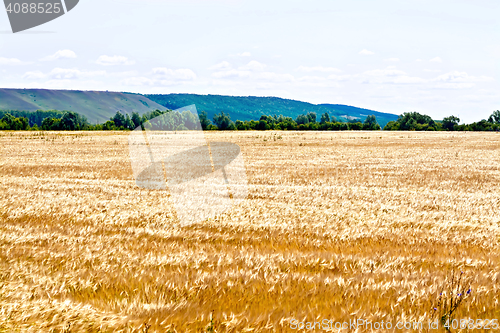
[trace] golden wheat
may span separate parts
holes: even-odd
[[[312,321],[322,319],[341,321],[360,318],[375,321],[430,321],[441,285],[452,270],[462,270],[473,280],[471,297],[457,311],[456,318],[500,319],[500,135],[495,133],[337,132],[244,132],[208,133],[208,141],[228,141],[241,145],[249,180],[249,199],[220,217],[187,227],[180,227],[166,192],[136,188],[128,157],[127,132],[84,132],[66,133],[44,132],[0,132],[0,332],[206,332],[212,317],[216,332],[290,332],[290,320]]]

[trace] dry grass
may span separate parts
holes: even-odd
[[[373,321],[430,320],[441,284],[452,270],[461,270],[474,281],[471,296],[457,312],[456,318],[499,319],[500,310],[500,135],[495,133],[265,132],[209,133],[209,141],[230,141],[240,145],[245,156],[250,185],[248,201],[215,220],[184,228],[179,228],[165,192],[136,188],[131,175],[126,133],[0,133],[0,332],[207,332],[212,312],[216,332],[291,332],[289,319],[369,319]]]

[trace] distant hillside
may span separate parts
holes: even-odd
[[[214,95],[178,94],[167,94],[165,95],[145,95],[149,99],[170,109],[177,109],[188,105],[195,104],[198,111],[206,111],[211,119],[213,115],[222,111],[230,114],[232,120],[258,120],[261,115],[280,115],[289,116],[295,119],[300,114],[305,114],[309,112],[315,112],[319,119],[321,114],[326,112],[340,120],[346,121],[354,118],[364,121],[366,116],[374,114],[377,118],[378,123],[383,127],[390,121],[398,119],[397,115],[349,106],[343,105],[323,104],[317,105],[305,102],[274,97],[241,97]]]
[[[240,97],[213,95],[179,94],[151,95],[144,95],[129,93],[114,92],[59,90],[31,89],[0,89],[0,110],[20,110],[24,111],[47,110],[74,111],[85,116],[92,123],[104,123],[118,111],[125,113],[137,112],[141,114],[156,109],[176,109],[195,104],[198,111],[206,111],[211,120],[216,113],[223,111],[229,114],[232,120],[258,120],[261,115],[280,115],[289,116],[295,119],[298,115],[310,112],[316,112],[319,121],[321,114],[326,112],[340,120],[345,121],[352,119],[358,119],[362,122],[368,115],[375,114],[378,122],[383,128],[389,121],[398,119],[397,115],[344,105],[324,104],[317,105],[305,102],[274,97]]]
[[[39,109],[44,110],[65,110],[74,111],[85,116],[92,123],[101,123],[106,121],[118,111],[125,113],[138,112],[141,114],[155,109],[166,110],[164,107],[150,100],[145,96],[137,94],[114,92],[84,91],[60,90],[30,89],[0,89],[0,110],[15,110],[34,111]]]

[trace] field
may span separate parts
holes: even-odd
[[[293,332],[291,321],[311,322],[334,318],[335,322],[361,319],[376,322],[427,322],[443,315],[437,303],[439,293],[452,287],[451,276],[463,272],[463,279],[470,281],[470,291],[454,314],[455,318],[500,319],[500,133],[333,132],[245,132],[207,133],[209,141],[230,141],[239,145],[244,155],[249,183],[249,196],[245,202],[216,219],[187,227],[178,226],[167,192],[136,188],[128,158],[127,132],[68,133],[0,132],[0,332]],[[344,331],[370,331],[366,327]],[[426,325],[414,331],[429,331]]]

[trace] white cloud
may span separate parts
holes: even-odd
[[[125,79],[121,81],[120,80],[120,84],[127,86],[151,86],[155,85],[155,83],[152,79],[144,77],[132,77],[130,78]]]
[[[188,69],[180,69],[172,70],[174,69],[164,68],[159,67],[153,69],[153,74],[160,76],[164,79],[166,79],[176,81],[191,81],[196,79],[197,77],[196,75],[192,70]]]
[[[367,71],[360,75],[361,79],[361,83],[386,84],[418,84],[425,83],[428,81],[422,78],[409,76],[406,72],[397,69],[393,66],[390,66],[385,69],[378,69]]]
[[[361,55],[372,55],[375,53],[366,49],[364,49],[358,53]]]
[[[21,65],[28,64],[16,58],[8,58],[0,57],[0,65],[5,65],[9,66],[14,65]]]
[[[55,53],[52,55],[42,58],[41,61],[53,61],[61,59],[72,59],[77,58],[77,56],[75,52],[71,50],[66,49],[64,50],[60,50]]]
[[[26,72],[23,76],[23,78],[28,79],[42,79],[48,76],[43,73],[44,72],[38,71],[29,71],[31,72]]]
[[[386,60],[386,61],[391,62],[398,62],[401,60],[398,58],[389,58],[387,59]]]
[[[483,82],[494,81],[494,79],[490,77],[484,76],[471,76],[469,75],[465,72],[454,71],[439,76],[434,79],[434,81],[451,83],[455,83],[478,82]]]
[[[258,74],[254,77],[257,79],[274,82],[293,82],[295,79],[293,75],[289,74],[283,74],[272,72],[263,72]]]
[[[230,70],[232,67],[230,63],[226,61],[223,61],[219,63],[208,68],[210,70]]]
[[[439,83],[435,85],[434,84],[433,88],[438,89],[465,89],[472,88],[476,85],[473,83]]]
[[[88,78],[93,77],[106,75],[106,71],[90,71],[75,69],[58,68],[54,68],[53,70],[48,73],[44,73],[40,71],[34,71],[26,72],[23,76],[23,78],[28,79],[42,79],[49,78],[55,80],[71,80]]]
[[[250,52],[246,51],[244,52],[233,54],[228,55],[231,57],[250,57],[253,55]]]
[[[437,82],[434,86],[434,88],[443,89],[463,89],[470,88],[474,87],[476,82],[490,82],[495,80],[494,78],[485,76],[471,76],[464,72],[454,71],[439,76],[431,81]]]
[[[340,81],[346,81],[354,77],[353,75],[339,75],[331,74],[333,75],[329,75],[328,78],[329,80]]]
[[[418,77],[413,77],[405,75],[404,76],[400,76],[394,79],[391,83],[398,84],[419,84],[426,83],[429,81],[428,80]]]
[[[130,61],[127,57],[114,55],[114,56],[101,55],[97,60],[96,63],[100,65],[108,66],[117,65],[131,65],[135,64],[135,61],[131,60]]]
[[[436,57],[430,60],[429,61],[429,62],[433,62],[442,63],[442,59],[440,57]]]
[[[213,73],[212,76],[215,78],[221,79],[238,78],[248,78],[252,75],[250,71],[240,70],[228,70],[226,71],[222,71]]]
[[[151,77],[141,76],[134,76],[126,78],[120,81],[120,85],[131,86],[167,86],[183,84],[190,81],[194,81],[197,77],[193,71],[189,69],[173,69],[160,67],[152,68],[152,72],[149,73]]]
[[[389,67],[390,68],[382,69],[377,69],[364,72],[365,75],[371,76],[382,77],[393,76],[397,76],[406,75],[406,72]]]
[[[330,72],[334,72],[338,73],[342,71],[341,70],[336,68],[330,67],[315,66],[313,67],[301,66],[297,68],[298,71],[307,72],[315,72],[313,71],[322,72],[326,72],[324,73]]]
[[[297,78],[296,84],[297,86],[306,87],[326,88],[330,87],[334,87],[336,88],[341,86],[338,82],[322,77],[316,76],[305,76],[298,79]]]
[[[76,69],[71,69],[55,68],[47,75],[51,78],[56,79],[78,79],[105,75],[107,73],[104,71],[83,71]]]
[[[384,69],[377,69],[363,72],[365,73],[351,76],[354,78],[359,78],[361,83],[367,84],[399,84],[403,85],[410,84],[426,84],[422,86],[431,89],[461,89],[473,87],[477,82],[490,82],[495,80],[494,78],[485,76],[472,76],[464,72],[455,71],[440,75],[432,79],[427,79],[409,75],[404,71],[397,69],[393,66],[390,66]],[[430,72],[434,72],[434,70],[426,70]],[[334,75],[331,79],[335,79]]]
[[[265,68],[267,66],[257,61],[253,60],[254,61],[250,61],[247,65],[239,67],[240,70],[247,71],[263,71]]]

